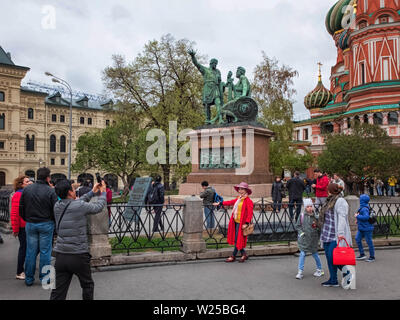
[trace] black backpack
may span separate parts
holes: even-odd
[[[152,186],[148,196],[148,203],[151,204],[157,204],[155,203],[159,202],[159,191],[158,184]]]

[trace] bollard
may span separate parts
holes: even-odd
[[[183,233],[183,238],[181,251],[191,254],[205,252],[206,250],[206,244],[203,238],[203,213],[202,200],[195,196],[191,196],[184,199],[185,206],[183,212],[183,218],[184,226]]]
[[[109,227],[109,221],[107,205],[103,210],[103,211],[95,215],[88,215],[88,231],[89,249],[91,257],[91,266],[102,266],[109,265],[110,263],[112,251],[111,246],[108,235]],[[98,197],[93,197],[90,202],[98,201],[97,200]]]

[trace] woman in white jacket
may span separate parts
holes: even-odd
[[[329,184],[328,189],[329,195],[325,204],[321,209],[319,220],[319,225],[321,232],[321,243],[325,251],[330,277],[328,281],[322,283],[323,286],[330,287],[338,287],[339,285],[337,277],[337,272],[338,266],[333,265],[333,250],[341,240],[346,240],[349,245],[352,246],[352,240],[348,216],[349,210],[349,206],[346,200],[341,196],[342,188],[336,184]]]

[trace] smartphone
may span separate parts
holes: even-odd
[[[98,183],[102,183],[102,179],[99,173],[96,173],[97,184]]]

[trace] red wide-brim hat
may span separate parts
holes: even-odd
[[[252,190],[249,187],[247,183],[243,182],[242,182],[238,185],[234,186],[234,188],[238,193],[238,189],[241,188],[246,189],[248,195],[251,195],[252,194]]]

